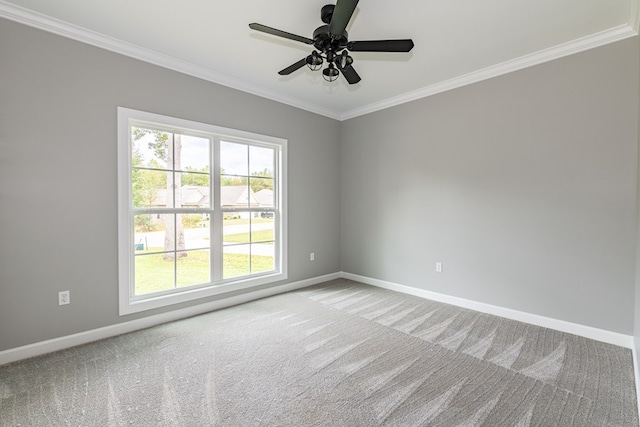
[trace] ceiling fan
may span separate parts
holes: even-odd
[[[311,54],[278,72],[282,75],[288,75],[306,65],[314,71],[320,69],[325,61],[329,64],[322,72],[324,79],[331,82],[336,80],[341,72],[349,84],[355,84],[362,80],[353,67],[353,59],[348,52],[409,52],[414,46],[412,39],[353,41],[348,41],[348,36],[346,28],[355,10],[358,0],[337,0],[336,5],[329,4],[322,7],[321,12],[321,20],[326,24],[319,27],[313,32],[313,39],[297,35],[256,23],[248,24],[251,29],[273,35],[315,46]]]

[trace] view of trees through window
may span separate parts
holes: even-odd
[[[275,219],[277,213],[274,194],[276,151],[273,147],[235,141],[216,141],[212,138],[131,126],[131,200],[134,217],[134,283],[135,295],[143,295],[185,287],[205,284],[230,278],[269,272],[275,269],[276,240]],[[219,163],[219,188],[213,188],[214,179],[212,160]],[[213,224],[216,213],[220,225]]]

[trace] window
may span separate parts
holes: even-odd
[[[286,140],[122,108],[118,108],[119,295],[121,315],[127,314],[286,279]]]

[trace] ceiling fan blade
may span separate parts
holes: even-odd
[[[303,58],[303,59],[282,70],[277,73],[280,75],[288,75],[301,68],[306,65],[306,58]]]
[[[252,23],[248,25],[251,29],[273,35],[296,41],[311,45],[315,42],[312,39],[300,36],[280,30],[256,23]]]
[[[355,10],[358,0],[337,0],[329,27],[329,32],[334,38],[339,38],[343,35],[348,24]]]
[[[348,66],[340,70],[345,78],[348,82],[350,84],[354,84],[358,83],[361,79],[361,78],[355,70],[352,65],[348,65]]]
[[[347,43],[347,49],[351,51],[387,52],[410,52],[414,46],[412,39],[398,39],[396,40],[382,40],[360,41],[355,41]]]

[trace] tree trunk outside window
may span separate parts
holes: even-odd
[[[167,208],[172,208],[171,200],[171,195],[173,195],[176,209],[182,207],[181,173],[179,171],[181,168],[181,134],[172,134],[173,140],[173,144],[168,144],[166,152],[167,164],[170,168],[173,164],[173,171],[167,171],[167,191],[166,204]],[[166,229],[165,234],[164,248],[165,252],[164,257],[165,260],[173,260],[175,254],[173,250],[175,244],[176,251],[182,251],[177,253],[179,258],[187,256],[186,249],[183,225],[181,214],[174,215],[165,215],[165,225]]]

